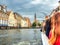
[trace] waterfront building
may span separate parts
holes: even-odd
[[[15,12],[9,11],[7,13],[8,17],[9,15],[8,20],[8,26],[15,27],[28,27],[26,20],[19,14]]]
[[[16,17],[12,11],[7,11],[8,19],[8,26],[15,27],[17,27],[17,22]]]
[[[21,27],[21,20],[23,20],[23,17],[19,14],[15,12],[14,11],[15,18],[16,16],[17,23],[17,27]]]
[[[4,6],[2,5],[0,5],[0,26],[8,26],[8,16],[5,11],[6,10]]]
[[[31,27],[31,23],[29,18],[28,17],[24,17],[24,18],[26,21],[28,26],[26,27]]]
[[[1,11],[0,12],[0,26],[8,26],[8,15],[5,13]]]
[[[21,27],[28,27],[28,25],[25,19],[21,19]]]
[[[6,7],[7,8],[8,7],[4,5],[0,5],[0,26],[4,26],[15,27],[31,27],[31,23],[29,18],[24,18],[19,14],[15,12],[11,11],[7,11]]]

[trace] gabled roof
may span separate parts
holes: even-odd
[[[12,11],[8,11],[5,13],[9,16],[11,12]]]
[[[19,13],[15,12],[14,11],[14,15],[16,15],[23,19],[23,18]]]

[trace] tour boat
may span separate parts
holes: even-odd
[[[49,39],[48,38],[45,34],[46,33],[41,32],[41,36],[43,45],[50,45],[48,42]]]

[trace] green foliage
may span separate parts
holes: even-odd
[[[41,25],[42,24],[38,22],[36,26],[36,22],[34,22],[33,21],[32,26],[34,29],[37,25],[38,26],[40,27]]]
[[[32,27],[36,27],[36,23],[34,22],[33,21]]]
[[[41,25],[39,22],[38,24],[39,28]]]

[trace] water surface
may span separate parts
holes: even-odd
[[[10,30],[0,30],[0,45],[42,45],[41,36],[41,34],[40,29],[12,29]]]

